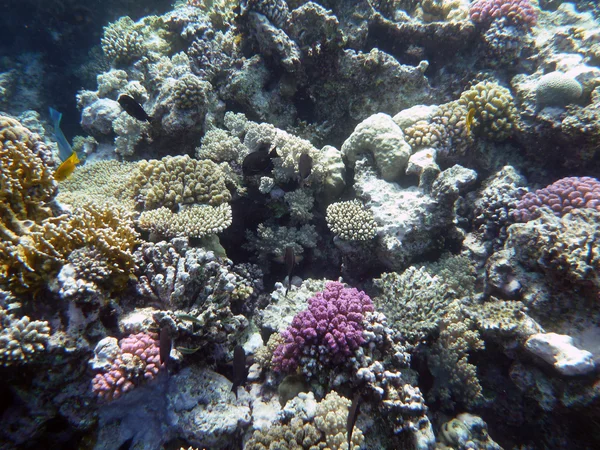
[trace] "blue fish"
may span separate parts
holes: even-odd
[[[53,108],[49,106],[49,111],[52,122],[53,122],[55,138],[57,142],[59,149],[59,156],[62,161],[66,160],[74,153],[71,146],[63,133],[60,128],[60,122],[62,118],[62,114]]]

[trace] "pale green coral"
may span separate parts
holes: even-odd
[[[186,156],[168,156],[160,160],[139,161],[130,180],[137,200],[143,204],[145,210],[161,207],[173,208],[178,205],[185,204],[204,203],[216,206],[231,200],[231,194],[227,188],[225,181],[225,175],[218,165],[208,160],[196,160]]]
[[[437,276],[433,276],[423,268],[410,267],[401,274],[393,273],[385,273],[378,279],[373,280],[375,284],[381,291],[381,295],[374,298],[376,309],[384,313],[392,327],[400,332],[402,336],[411,342],[415,343],[433,334],[438,328],[443,316],[448,312],[451,303],[457,295],[443,283]]]
[[[0,365],[6,366],[24,364],[34,359],[36,355],[44,351],[50,334],[50,328],[47,321],[31,321],[29,317],[25,316],[18,319],[16,317],[0,307]]]
[[[209,159],[217,163],[234,161],[241,164],[248,151],[247,147],[243,144],[237,136],[231,134],[225,130],[218,128],[212,128],[204,134],[201,143],[201,147],[196,148],[196,159]]]
[[[437,397],[448,407],[453,405],[453,400],[458,401],[465,405],[472,407],[482,400],[482,389],[477,376],[477,368],[467,360],[470,352],[484,349],[484,343],[481,339],[478,331],[474,329],[474,322],[467,315],[458,301],[454,301],[450,305],[447,312],[440,322],[440,335],[430,350],[428,358],[428,364],[431,372],[435,378],[434,386],[430,393],[433,397]]]
[[[143,212],[138,219],[138,224],[142,230],[146,230],[165,237],[189,237],[202,238],[206,236],[219,233],[231,225],[232,219],[232,211],[229,204],[222,204],[215,207],[208,205],[194,205],[184,208],[176,213],[165,207]]]
[[[428,263],[423,265],[430,274],[438,276],[446,285],[456,293],[457,297],[463,297],[473,295],[475,291],[476,271],[473,262],[467,257],[463,255],[455,255],[448,253],[443,255],[437,262]]]
[[[262,258],[274,257],[279,258],[283,258],[286,247],[293,247],[296,255],[300,255],[304,252],[304,248],[315,248],[317,243],[318,236],[314,225],[304,225],[298,228],[281,226],[269,227],[263,224],[258,224],[256,235],[250,231],[245,232],[248,242],[245,246],[248,250],[254,251]]]
[[[314,424],[324,435],[327,449],[336,450],[344,450],[348,449],[347,430],[346,426],[348,418],[348,412],[351,404],[351,400],[341,396],[334,391],[332,391],[317,405],[316,414],[314,418]],[[364,442],[364,437],[362,432],[359,428],[355,426],[352,438],[351,445],[352,449],[357,449],[361,448]]]
[[[332,232],[337,236],[346,240],[357,240],[364,241],[372,239],[376,233],[376,225],[373,214],[370,210],[365,208],[359,201],[355,200],[333,203],[327,207],[326,216],[327,225]]]
[[[314,205],[314,199],[310,191],[305,189],[299,189],[285,193],[284,198],[289,209],[292,220],[299,222],[309,222],[313,217],[312,209]]]

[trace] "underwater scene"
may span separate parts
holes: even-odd
[[[507,0],[3,0],[0,25],[0,450],[600,450],[600,6],[597,1]]]

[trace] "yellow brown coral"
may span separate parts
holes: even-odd
[[[0,235],[4,239],[13,240],[21,233],[22,221],[31,220],[40,220],[51,215],[47,203],[53,199],[56,188],[56,184],[53,178],[53,170],[38,156],[39,146],[43,146],[39,137],[24,127],[16,120],[0,115]]]
[[[146,210],[162,207],[173,208],[178,205],[183,204],[203,203],[215,206],[228,202],[231,198],[231,194],[227,188],[225,175],[219,166],[211,160],[197,160],[186,156],[168,156],[160,160],[140,161],[137,166],[130,180],[136,199],[141,202]]]
[[[517,116],[517,112],[511,92],[506,88],[499,85],[498,83],[490,81],[483,81],[476,84],[466,91],[462,93],[458,102],[464,106],[464,112],[474,108],[475,112],[473,128],[475,134],[479,134],[491,140],[497,141],[501,141],[510,137],[514,129]]]

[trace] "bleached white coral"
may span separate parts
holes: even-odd
[[[162,236],[171,237],[190,237],[201,238],[205,236],[219,233],[231,225],[232,219],[232,212],[230,204],[222,204],[216,207],[205,205],[194,205],[190,207],[184,208],[178,213],[174,213],[166,207],[162,207],[155,210],[146,211],[141,214],[138,221],[140,228],[153,232]]]
[[[46,343],[50,334],[50,328],[47,321],[33,321],[27,316],[18,319],[0,307],[0,364],[6,366],[25,363],[33,359],[34,355],[45,350]]]

